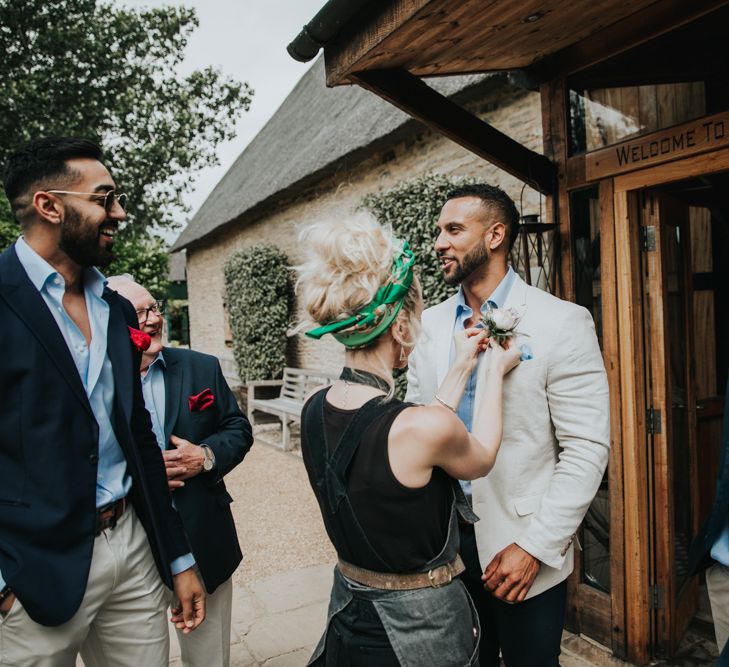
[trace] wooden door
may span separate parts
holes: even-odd
[[[646,430],[648,434],[649,497],[652,545],[651,591],[652,641],[656,656],[669,656],[674,653],[696,609],[698,593],[697,578],[689,575],[687,565],[689,544],[698,527],[699,513],[699,491],[697,457],[697,403],[694,358],[699,351],[695,349],[689,218],[689,205],[664,193],[648,191],[644,194],[642,208],[644,316],[644,336],[646,355]]]

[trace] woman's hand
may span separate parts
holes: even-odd
[[[513,340],[508,338],[501,346],[494,341],[489,341],[488,350],[480,367],[486,372],[495,372],[503,376],[505,375],[520,363],[521,352]]]
[[[463,367],[471,370],[475,367],[479,354],[487,349],[489,341],[486,331],[482,328],[473,327],[457,333],[454,335],[455,351],[454,366]]]

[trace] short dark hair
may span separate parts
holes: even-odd
[[[475,183],[461,185],[447,193],[446,200],[468,197],[475,197],[481,199],[486,206],[493,207],[497,209],[507,230],[509,244],[507,248],[510,252],[518,236],[520,215],[513,200],[499,187],[483,183]]]
[[[67,137],[49,136],[28,141],[11,154],[6,165],[3,182],[5,192],[14,212],[20,207],[18,199],[34,185],[48,185],[50,180],[68,179],[74,174],[65,162],[72,159],[86,158],[102,161],[103,155],[102,149],[95,142],[79,137]]]

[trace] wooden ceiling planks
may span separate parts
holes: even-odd
[[[511,2],[503,0],[466,0],[456,3],[451,0],[401,0],[387,6],[383,13],[326,49],[328,84],[335,85],[348,82],[349,75],[358,70],[403,68],[419,76],[448,75],[525,68],[602,30],[608,26],[656,2],[656,0],[632,0],[628,3],[611,0],[522,0]],[[526,19],[533,16],[538,18],[531,22]]]

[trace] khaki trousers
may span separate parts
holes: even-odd
[[[706,582],[711,606],[718,649],[720,653],[729,639],[729,567],[716,563],[706,570]]]
[[[231,622],[232,606],[232,577],[216,588],[213,594],[206,594],[206,615],[205,620],[193,633],[185,634],[177,629],[177,635],[181,650],[181,661],[182,667],[229,667],[230,655]]]
[[[166,615],[167,590],[160,578],[143,528],[133,509],[129,507],[113,530],[107,529],[96,537],[87,587],[80,608],[72,618],[61,626],[47,627],[34,623],[17,599],[6,616],[0,620],[0,665],[16,667],[74,667],[80,651],[86,665],[102,665],[106,667],[162,667],[168,664],[169,638]],[[49,604],[53,604],[53,591],[48,591]]]

